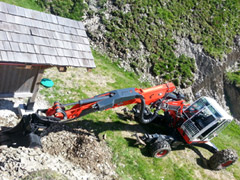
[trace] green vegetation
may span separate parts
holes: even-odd
[[[237,85],[238,87],[240,84],[240,69],[239,71],[233,72],[229,72],[225,75],[227,75],[227,79],[233,84]]]
[[[22,7],[26,8],[40,11],[44,11],[44,9],[37,4],[35,0],[2,0],[0,1],[5,2],[7,3],[16,5]]]
[[[47,9],[53,14],[64,17],[76,20],[82,20],[82,16],[84,15],[84,12],[87,8],[87,4],[82,0],[54,0],[50,1],[42,0],[37,0],[35,1],[39,4],[38,5],[45,9]]]
[[[102,22],[106,25],[106,31],[105,36],[108,40],[112,53],[120,52],[124,54],[127,49],[134,52],[140,49],[140,44],[143,44],[150,54],[150,56],[143,57],[153,64],[153,70],[155,74],[167,80],[171,79],[185,86],[189,85],[193,81],[194,63],[192,59],[185,57],[176,57],[174,53],[174,47],[176,44],[174,36],[178,36],[188,38],[194,43],[201,44],[207,54],[215,58],[221,58],[224,53],[230,53],[230,48],[233,44],[233,39],[239,32],[240,23],[239,19],[240,9],[240,2],[237,0],[221,1],[217,0],[211,1],[186,0],[182,1],[174,0],[169,1],[141,0],[116,0],[112,3],[116,6],[116,10],[110,12],[112,17],[108,19],[103,12],[105,8],[103,3],[107,1],[102,1],[101,5],[102,9],[99,14],[102,18]],[[133,59],[132,61],[138,62],[138,59]]]
[[[77,125],[90,131],[94,132],[96,136],[101,137],[106,133],[106,141],[108,145],[112,150],[113,154],[113,161],[117,166],[116,171],[119,175],[119,179],[125,179],[168,180],[176,179],[179,180],[194,180],[201,179],[216,180],[216,172],[205,169],[198,163],[199,157],[193,151],[189,149],[173,151],[166,157],[162,159],[155,159],[149,156],[148,149],[143,147],[134,145],[135,141],[131,134],[138,132],[147,132],[154,133],[159,132],[159,128],[153,125],[140,125],[136,122],[132,120],[131,116],[127,116],[123,115],[121,108],[100,112],[90,114],[85,116],[75,123],[68,125],[75,127]],[[57,100],[63,103],[75,102],[83,98],[89,97],[112,90],[117,89],[131,87],[144,88],[150,85],[138,82],[138,77],[132,73],[126,72],[119,68],[116,63],[111,63],[110,59],[94,51],[94,56],[97,67],[92,72],[88,72],[75,68],[69,68],[67,73],[60,73],[51,68],[45,72],[45,77],[52,79],[56,85],[49,89],[42,89],[41,93],[52,103]],[[239,154],[240,151],[239,146],[240,130],[239,126],[232,122],[224,131],[224,132],[214,139],[215,145],[221,149],[231,148],[236,149]],[[225,171],[217,172],[219,179],[230,179],[234,177],[239,180],[239,173],[240,169],[239,162]],[[203,154],[207,159],[212,155],[199,148]]]

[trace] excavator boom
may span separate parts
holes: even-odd
[[[58,102],[55,102],[53,107],[49,108],[45,112],[47,116],[53,116],[60,119],[66,120],[70,120],[75,119],[92,112],[106,110],[114,108],[131,104],[141,103],[143,100],[145,105],[149,105],[164,97],[166,94],[174,91],[175,87],[173,83],[169,83],[145,89],[130,88],[111,91],[103,94],[98,95],[88,99],[81,100],[77,102],[63,105]],[[67,110],[64,109],[68,106],[73,106]]]

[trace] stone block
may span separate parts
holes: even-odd
[[[84,30],[85,30],[85,28],[82,22],[78,21],[78,23],[79,29]]]
[[[15,61],[16,61],[15,57],[13,53],[14,52],[9,51],[5,52],[7,53],[8,61],[14,62]]]
[[[25,52],[26,54],[28,52],[27,45],[28,44],[20,43],[19,42],[19,47],[21,52]]]
[[[56,48],[56,49],[58,56],[63,57],[61,56],[65,56],[64,55],[63,49],[59,48]]]
[[[10,44],[12,51],[19,52],[20,52],[20,49],[18,43],[14,42],[10,42]]]
[[[26,16],[25,13],[25,9],[21,7],[17,6],[16,5],[16,9],[18,16],[26,17],[24,16]]]
[[[58,24],[58,21],[56,16],[55,15],[51,15],[52,19],[52,21],[54,24]]]
[[[71,50],[65,49],[63,49],[64,55],[64,56],[68,57],[72,57],[72,53]]]
[[[33,45],[34,47],[35,52],[38,54],[40,54],[40,46],[36,45]]]
[[[35,53],[34,46],[30,44],[27,44],[27,48],[29,53]]]
[[[0,41],[0,50],[4,50],[4,47],[2,41]]]
[[[8,61],[8,57],[6,52],[4,51],[0,51],[2,60],[4,61]]]
[[[6,22],[7,21],[6,16],[6,14],[1,12],[0,13],[0,21],[2,21]]]
[[[0,2],[0,12],[8,13],[7,6],[7,4],[2,2]]]
[[[7,32],[2,31],[1,29],[0,32],[0,40],[3,41],[7,41],[8,39],[6,33]]]
[[[7,41],[3,41],[3,45],[5,50],[7,51],[11,51],[12,50],[9,42]]]
[[[38,63],[41,64],[46,64],[45,58],[44,55],[37,55]]]
[[[34,36],[33,36],[24,35],[22,36],[26,38],[26,43],[32,44],[36,44],[35,39],[34,41]]]
[[[16,6],[8,4],[7,5],[6,7],[9,14],[17,15],[17,13]]]

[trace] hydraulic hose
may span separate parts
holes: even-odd
[[[153,113],[149,118],[145,119],[144,116],[144,111],[146,106],[144,97],[143,96],[139,96],[139,97],[141,100],[141,108],[139,116],[139,119],[140,123],[147,124],[153,121],[158,115],[157,110],[154,111],[154,115]]]

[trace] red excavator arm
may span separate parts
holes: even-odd
[[[142,103],[145,105],[150,105],[158,100],[163,98],[166,94],[174,91],[175,87],[173,83],[167,83],[161,85],[145,89],[130,88],[111,91],[103,94],[98,95],[88,99],[81,100],[77,102],[68,104],[61,104],[55,101],[54,106],[42,112],[46,112],[46,116],[53,116],[60,119],[65,120],[70,120],[75,119],[92,112],[110,109],[117,107],[131,104]],[[66,106],[73,106],[66,110]]]

